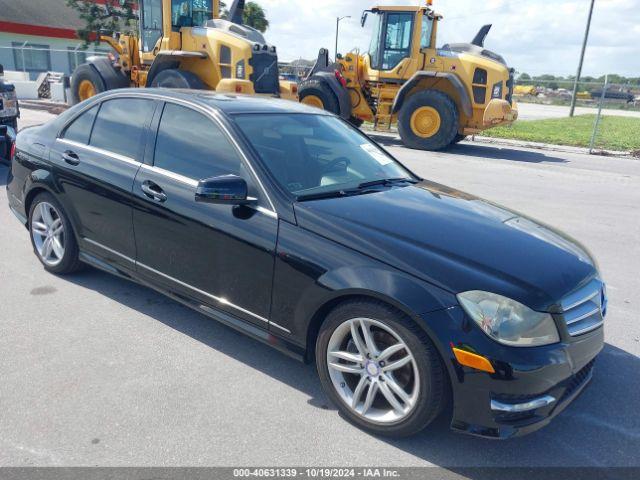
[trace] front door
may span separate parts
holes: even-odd
[[[415,12],[403,12],[386,12],[378,14],[370,48],[371,62],[372,69],[386,72],[396,69],[405,58],[410,60],[412,43],[413,27],[415,16]]]
[[[245,161],[216,121],[208,115],[191,107],[167,102],[160,118],[156,119],[157,133],[152,165],[143,165],[135,178],[134,191],[137,200],[133,215],[137,252],[137,266],[139,274],[175,292],[181,292],[204,305],[218,309],[264,328],[268,327],[274,259],[278,225],[277,216],[272,211],[264,192],[254,187],[256,183]],[[257,197],[262,208],[237,207],[194,202],[197,180],[227,174],[240,175],[249,183],[251,195]]]

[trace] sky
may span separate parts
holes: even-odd
[[[591,0],[434,0],[434,9],[445,17],[439,25],[437,46],[457,42],[470,42],[480,27],[488,22],[494,24],[485,42],[486,48],[502,55],[510,66],[530,74],[575,75]],[[299,58],[316,59],[319,47],[328,47],[333,58],[336,16],[351,15],[340,23],[339,51],[344,53],[356,47],[363,51],[368,49],[370,29],[360,27],[360,18],[363,10],[375,5],[418,4],[417,0],[381,0],[378,4],[369,0],[256,0],[265,9],[270,26],[265,35],[268,42],[277,46],[281,62]],[[611,73],[636,77],[640,76],[640,0],[595,0],[591,29],[582,74],[596,76]]]

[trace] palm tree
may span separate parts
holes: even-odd
[[[246,3],[244,10],[243,19],[244,24],[252,27],[264,33],[269,26],[269,22],[266,18],[265,12],[262,7],[258,4],[250,1]]]

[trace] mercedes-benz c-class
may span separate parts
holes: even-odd
[[[371,432],[391,436],[410,435],[423,429],[448,407],[453,430],[502,439],[539,429],[565,408],[590,381],[595,357],[603,347],[603,322],[607,303],[604,285],[592,256],[577,241],[524,215],[416,175],[360,131],[332,114],[293,102],[192,91],[124,89],[101,94],[75,106],[43,126],[23,130],[18,136],[7,185],[10,208],[27,228],[37,260],[52,274],[69,274],[86,264],[143,284],[301,360],[315,363],[324,390],[346,419]]]

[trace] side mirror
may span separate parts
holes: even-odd
[[[368,15],[368,11],[364,11],[361,17],[361,27],[364,27],[366,23]]]
[[[195,195],[195,201],[199,202],[216,204],[237,205],[247,205],[255,202],[256,200],[248,197],[248,189],[246,181],[240,177],[235,175],[224,175],[200,180],[197,187]]]

